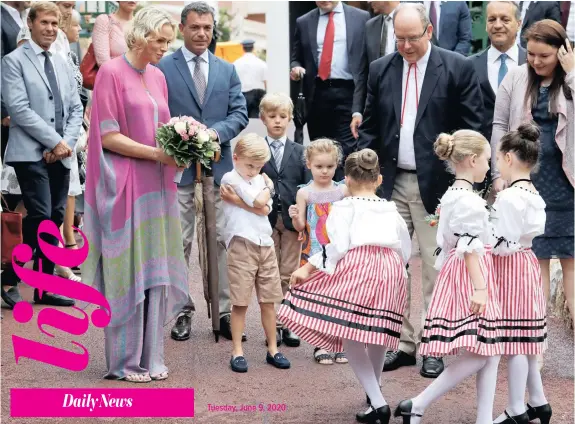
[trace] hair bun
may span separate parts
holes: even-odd
[[[447,160],[450,158],[454,148],[454,136],[446,133],[441,133],[434,144],[434,149],[437,156],[442,160]]]
[[[363,169],[367,171],[372,170],[378,167],[378,159],[377,155],[373,150],[369,149],[364,149],[359,152],[358,159],[358,165]]]
[[[540,137],[540,131],[539,127],[531,123],[524,123],[517,128],[517,132],[521,138],[533,142],[538,142]]]

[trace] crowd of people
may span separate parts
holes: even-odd
[[[78,40],[80,20],[71,2],[2,2],[2,81],[3,191],[9,209],[24,208],[23,241],[35,250],[34,269],[77,281],[80,277],[71,269],[55,266],[39,247],[40,241],[67,249],[77,248],[73,229],[79,197],[89,252],[80,279],[105,294],[113,315],[105,331],[106,378],[141,383],[169,378],[164,359],[163,327],[175,321],[170,336],[177,341],[189,340],[195,305],[189,291],[188,275],[196,220],[196,185],[212,184],[216,217],[217,252],[212,261],[219,275],[220,334],[232,341],[230,369],[247,373],[245,318],[255,288],[267,345],[266,362],[280,370],[291,367],[280,346],[299,347],[302,340],[314,346],[314,360],[320,365],[349,364],[364,390],[370,407],[356,416],[358,422],[388,423],[392,413],[382,393],[382,373],[415,364],[417,350],[424,357],[420,375],[436,379],[420,394],[399,404],[393,413],[405,423],[418,424],[429,405],[470,375],[477,374],[477,424],[549,422],[551,409],[544,394],[539,360],[547,347],[546,321],[551,258],[560,259],[568,307],[573,316],[574,183],[573,168],[575,61],[572,45],[575,7],[569,2],[488,2],[485,19],[491,46],[471,57],[471,19],[465,2],[371,2],[377,17],[338,1],[317,1],[317,8],[297,19],[289,76],[304,83],[310,144],[304,147],[287,138],[295,107],[287,93],[266,93],[256,107],[267,133],[239,135],[249,123],[246,99],[256,86],[244,86],[235,65],[213,55],[214,10],[202,0],[184,6],[179,25],[163,9],[148,5],[135,14],[136,2],[121,2],[117,13],[97,17],[92,44],[98,70],[92,94],[83,88],[80,57],[70,46]],[[221,159],[200,174],[192,163],[183,169],[155,143],[156,130],[175,116],[190,116],[205,125],[211,141],[219,144]],[[412,322],[410,260],[415,232],[422,261],[423,312],[418,335]],[[509,397],[507,409],[493,421],[493,407],[500,356],[509,357]],[[2,274],[2,300],[11,308],[21,300],[17,277],[8,264]],[[35,304],[71,307],[75,302],[58,294],[34,292]],[[44,219],[62,227],[62,240],[36,233]],[[185,46],[165,56],[179,29]],[[459,354],[445,370],[442,356]],[[175,173],[184,170],[180,183],[174,183]],[[3,23],[9,16],[20,29]]]

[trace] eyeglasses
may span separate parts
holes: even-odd
[[[419,42],[426,33],[427,31],[427,29],[425,29],[421,35],[417,37],[407,38],[400,38],[396,37],[396,44],[399,45],[403,45],[407,42],[409,42],[411,44]]]

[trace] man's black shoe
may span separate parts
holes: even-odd
[[[429,356],[423,356],[423,362],[422,367],[420,371],[420,375],[427,378],[436,378],[443,372],[444,368],[444,364],[442,358]]]
[[[1,297],[7,305],[9,309],[13,309],[14,305],[19,302],[24,300],[23,299],[20,294],[18,289],[17,286],[12,286],[14,287],[10,287],[6,292],[2,289],[0,289],[1,291]]]
[[[225,338],[229,340],[232,340],[231,326],[231,315],[227,314],[229,315],[225,315],[220,318],[220,334]],[[242,342],[243,342],[247,341],[247,337],[245,333],[243,333],[242,336]]]
[[[189,339],[191,334],[191,315],[182,315],[177,318],[176,322],[171,331],[171,335],[172,339],[179,341],[183,341]]]
[[[383,371],[392,371],[404,366],[412,366],[416,364],[416,360],[415,356],[410,355],[400,350],[395,351],[387,351],[384,364]]]
[[[36,304],[45,305],[66,307],[70,307],[76,305],[74,300],[57,294],[44,292],[41,298],[39,297],[39,293],[37,289],[35,289],[34,294],[34,301]]]

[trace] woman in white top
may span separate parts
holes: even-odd
[[[382,395],[379,384],[387,349],[397,349],[406,301],[406,265],[411,252],[411,242],[405,221],[400,216],[394,203],[378,198],[375,193],[382,180],[376,153],[369,148],[350,154],[345,163],[345,180],[351,196],[334,203],[325,226],[330,242],[323,250],[309,258],[309,262],[292,274],[291,286],[278,312],[278,320],[312,345],[334,352],[346,351],[349,363],[371,401],[371,407],[366,413],[360,412],[356,418],[363,422],[375,422],[378,418],[381,423],[388,424],[391,415],[389,407]]]
[[[485,200],[473,191],[473,184],[483,181],[488,170],[491,153],[489,142],[479,133],[469,130],[459,130],[452,135],[441,134],[435,143],[435,152],[440,159],[447,162],[450,170],[455,173],[455,181],[441,199],[440,204],[437,243],[441,251],[436,262],[436,268],[440,270],[434,288],[426,317],[420,348],[421,355],[440,356],[457,354],[463,348],[462,354],[446,368],[444,372],[416,397],[401,402],[395,412],[394,416],[403,416],[403,424],[419,424],[425,411],[431,404],[469,376],[477,374],[477,411],[476,424],[492,424],[492,413],[500,351],[498,322],[500,311],[496,296],[490,241],[491,229]]]
[[[526,424],[535,419],[540,419],[541,424],[548,424],[551,416],[551,408],[545,397],[536,355],[543,353],[547,346],[546,305],[540,265],[531,247],[534,238],[545,233],[546,220],[545,203],[531,182],[530,174],[537,163],[541,150],[539,128],[528,123],[520,125],[516,131],[509,132],[500,139],[497,154],[497,164],[503,180],[510,186],[499,193],[493,207],[494,264],[498,297],[501,309],[502,331],[501,342],[504,355],[508,355],[508,404],[506,410],[493,422],[509,424]],[[529,391],[530,403],[525,405],[525,388]]]

